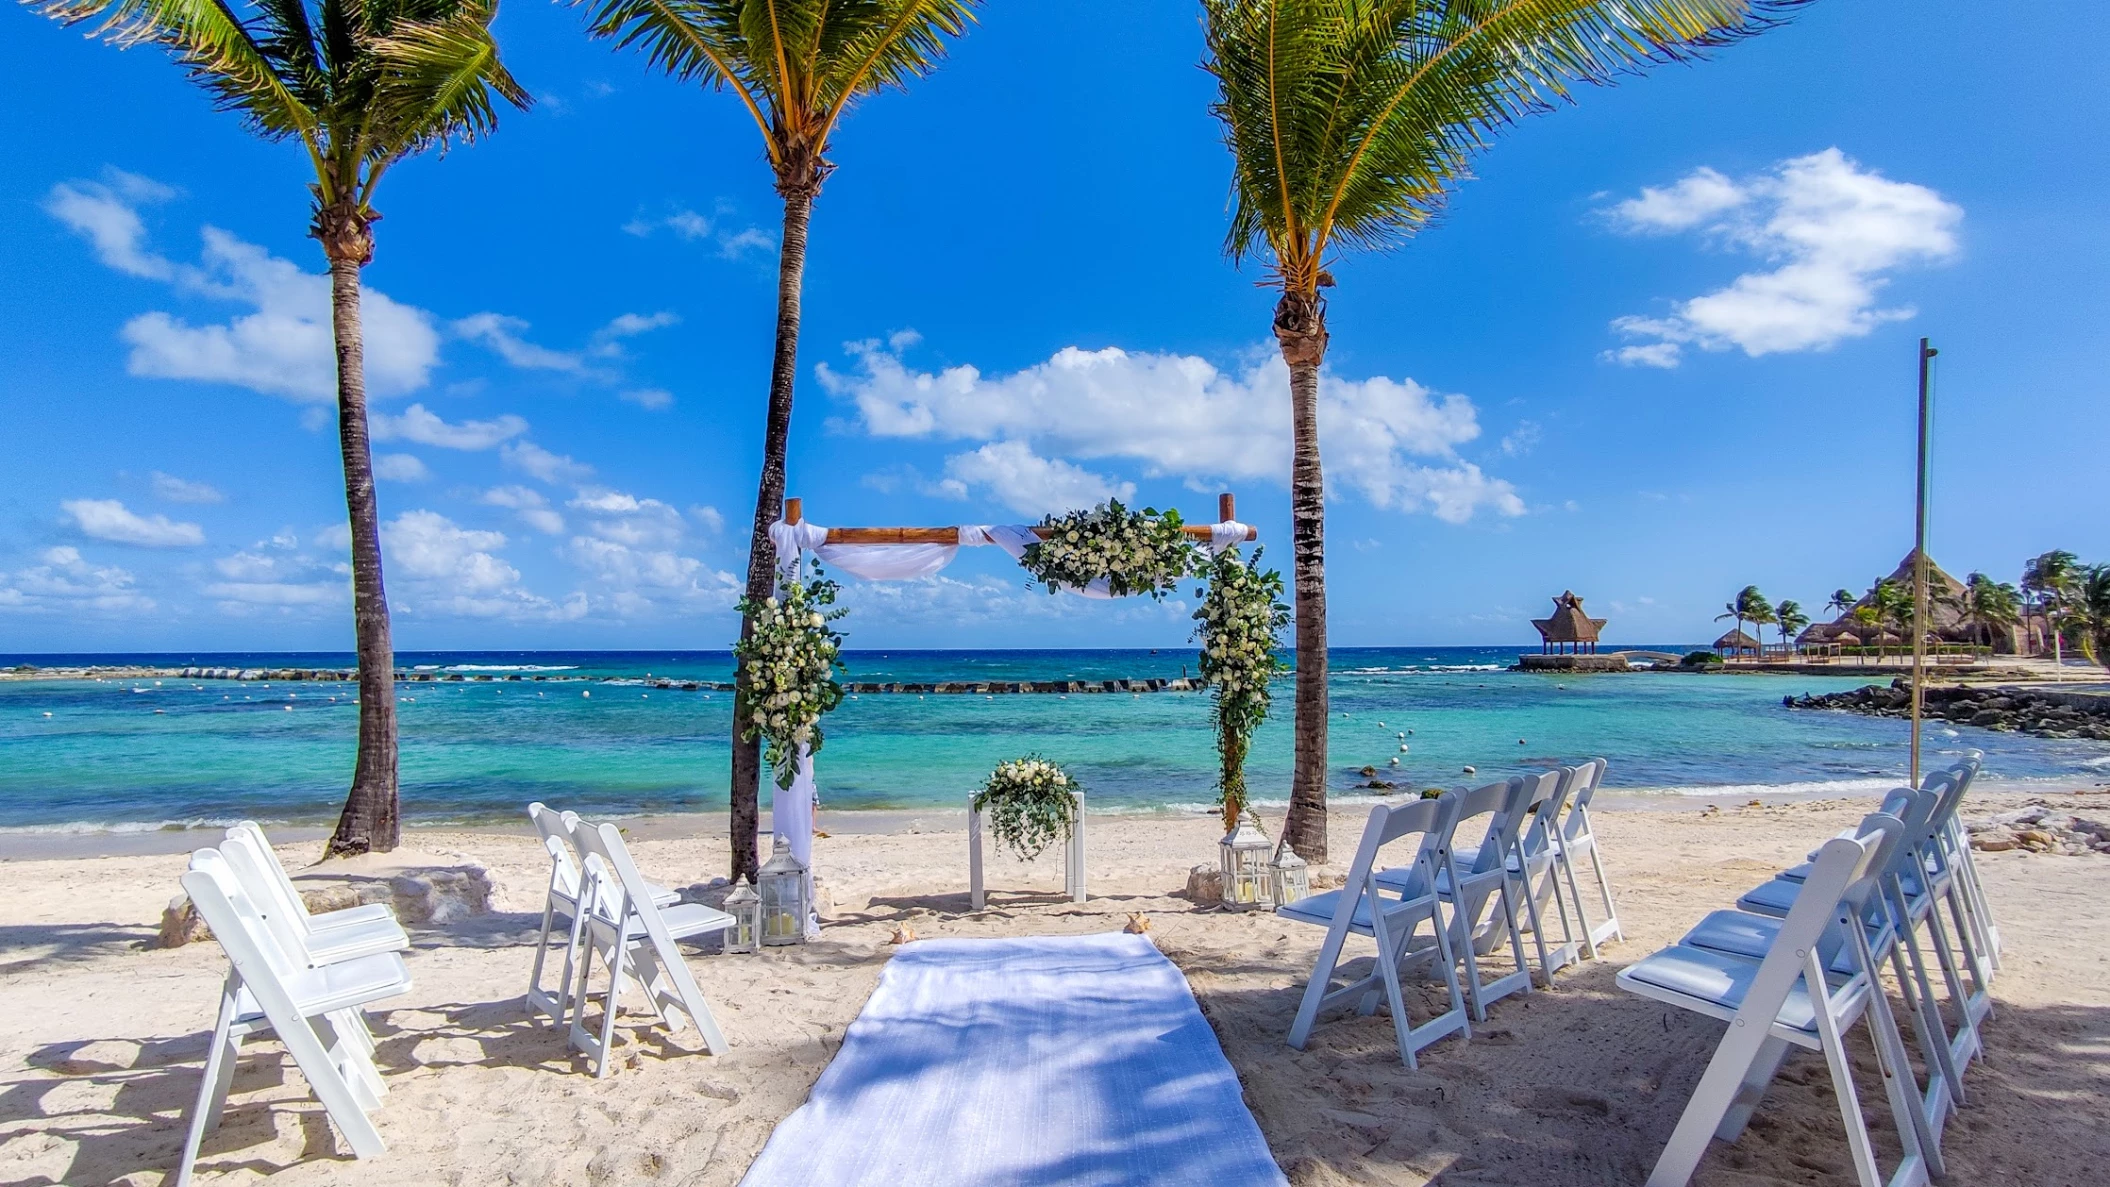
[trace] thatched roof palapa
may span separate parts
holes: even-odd
[[[1722,651],[1731,649],[1757,651],[1761,649],[1760,642],[1741,630],[1733,628],[1718,638],[1713,645],[1715,650]]]
[[[1593,643],[1599,640],[1600,632],[1609,619],[1592,619],[1584,613],[1581,598],[1569,591],[1553,598],[1555,609],[1550,619],[1531,621],[1546,643]]]

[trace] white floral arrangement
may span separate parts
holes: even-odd
[[[1212,724],[1216,730],[1220,761],[1219,795],[1227,828],[1234,828],[1248,802],[1244,766],[1252,734],[1265,721],[1271,705],[1270,682],[1287,668],[1281,658],[1281,632],[1290,624],[1290,608],[1281,601],[1285,588],[1280,571],[1260,569],[1262,550],[1256,549],[1249,561],[1242,561],[1235,546],[1206,561],[1203,568],[1207,589],[1195,591],[1203,604],[1193,615],[1201,648],[1199,676],[1212,689]]]
[[[1081,785],[1058,764],[1033,754],[999,763],[971,803],[975,811],[985,814],[998,844],[1012,850],[1025,861],[1036,858],[1058,836],[1069,838],[1080,803]]]
[[[1196,550],[1184,533],[1177,511],[1131,510],[1115,499],[1095,508],[1046,517],[1039,526],[1044,539],[1025,548],[1020,564],[1052,592],[1061,587],[1081,588],[1103,577],[1113,597],[1143,594],[1160,599],[1194,569]]]
[[[778,788],[789,788],[795,777],[800,745],[817,754],[825,742],[820,717],[840,705],[845,692],[837,681],[842,636],[829,625],[848,611],[834,606],[839,586],[824,577],[816,564],[811,581],[793,581],[757,605],[743,598],[738,608],[753,621],[750,635],[733,647],[739,666],[739,710],[742,741],[762,738]]]

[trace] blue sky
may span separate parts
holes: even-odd
[[[1811,606],[1889,570],[1910,545],[1913,344],[1924,333],[1941,347],[1933,555],[1947,568],[2015,578],[2025,557],[2054,546],[2110,560],[2101,475],[2109,107],[2095,60],[2110,14],[2082,2],[2036,6],[2029,21],[1986,21],[1977,4],[1835,0],[1704,65],[1658,71],[1517,127],[1485,156],[1443,220],[1401,251],[1340,261],[1325,409],[1333,640],[1343,645],[1525,642],[1552,594],[1575,588],[1626,642],[1707,639],[1720,604],[1746,582]],[[730,639],[768,380],[778,209],[751,125],[731,97],[676,85],[583,36],[576,9],[515,3],[498,22],[508,63],[541,102],[484,143],[398,168],[384,184],[366,322],[399,648],[716,647]],[[1221,257],[1227,175],[1190,4],[995,2],[937,76],[863,105],[842,128],[815,215],[790,475],[820,524],[1009,523],[1115,492],[1206,519],[1226,486],[1287,568],[1286,388],[1266,341],[1270,295]],[[116,51],[13,8],[0,48],[0,514],[0,651],[349,648],[341,479],[329,417],[326,311],[298,149],[254,141],[151,50]],[[934,583],[853,588],[852,646],[1179,645],[1189,634],[1184,607],[1049,599],[990,549],[968,551]]]

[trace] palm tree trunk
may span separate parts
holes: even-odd
[[[1277,305],[1275,328],[1290,374],[1293,445],[1291,485],[1294,574],[1295,672],[1295,736],[1293,780],[1283,838],[1306,860],[1315,864],[1327,861],[1327,798],[1329,713],[1326,597],[1324,562],[1324,493],[1317,408],[1320,370],[1326,344],[1323,308],[1315,298],[1289,291]]]
[[[759,603],[774,591],[776,556],[767,531],[780,515],[786,484],[786,453],[793,405],[801,315],[801,287],[814,192],[803,188],[781,189],[784,197],[783,235],[780,253],[779,300],[774,360],[765,434],[765,446],[752,527],[746,593],[750,601]],[[760,738],[743,741],[739,736],[748,712],[742,695],[736,694],[731,765],[730,814],[731,868],[728,877],[754,879],[758,869],[759,779],[762,762]],[[752,632],[752,620],[743,616],[740,635],[744,641]]]
[[[360,270],[371,249],[363,222],[357,237],[366,247],[350,253],[330,247],[333,323],[336,348],[340,440],[350,532],[360,712],[357,754],[352,786],[326,852],[336,857],[394,850],[399,842],[398,748],[390,619],[385,595],[379,535],[379,514],[368,438],[360,302]]]

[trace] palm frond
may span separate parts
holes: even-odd
[[[144,44],[162,45],[213,98],[216,107],[240,113],[256,132],[269,138],[315,137],[318,120],[307,86],[312,77],[303,67],[296,48],[297,32],[274,23],[269,12],[256,28],[236,16],[223,0],[24,0],[30,7],[67,25],[100,21],[89,33],[122,47]]]
[[[493,96],[524,110],[533,100],[503,66],[490,28],[496,5],[472,0],[450,4],[453,12],[420,21],[401,17],[387,26],[386,34],[369,39],[364,47],[377,75],[368,105],[370,155],[387,161],[431,146],[473,141],[495,129],[497,117]]]
[[[1382,248],[1394,245],[1436,216],[1452,188],[1469,176],[1471,161],[1504,126],[1572,98],[1577,85],[1607,83],[1657,64],[1691,60],[1719,46],[1776,25],[1807,0],[1205,0],[1207,67],[1219,80],[1219,96],[1213,107],[1236,161],[1228,253],[1240,260],[1265,245],[1284,283],[1314,289],[1328,247]]]

